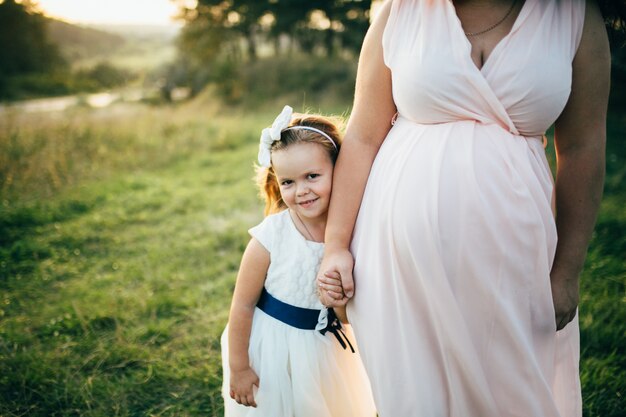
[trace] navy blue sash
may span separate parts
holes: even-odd
[[[274,318],[286,324],[299,329],[308,330],[315,330],[321,310],[304,308],[291,305],[277,299],[270,294],[264,287],[257,304],[258,308]],[[337,339],[342,347],[346,349],[348,345],[353,353],[355,352],[354,348],[342,330],[341,322],[337,317],[333,309],[328,309],[328,325],[319,332],[324,335],[328,332],[332,333]]]

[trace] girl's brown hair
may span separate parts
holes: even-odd
[[[323,116],[306,114],[294,114],[288,127],[301,126],[307,126],[320,130],[328,135],[335,142],[336,147],[324,136],[316,132],[304,129],[294,129],[284,130],[281,134],[281,139],[272,144],[271,151],[283,150],[294,144],[301,143],[316,143],[323,147],[334,165],[341,145],[342,136],[339,127],[341,124],[338,120]],[[273,167],[256,167],[256,182],[259,189],[260,196],[265,202],[264,214],[267,215],[281,211],[287,208],[280,193],[280,188],[274,172]]]

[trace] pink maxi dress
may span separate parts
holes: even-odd
[[[557,333],[549,278],[557,240],[552,204],[553,182],[541,139],[563,110],[571,91],[573,61],[582,33],[585,9],[584,0],[526,0],[509,34],[496,47],[480,70],[470,58],[471,47],[450,0],[394,0],[383,37],[384,59],[392,74],[393,97],[400,115],[382,145],[371,170],[353,236],[355,295],[347,310],[372,387],[380,417],[573,417],[582,415],[579,375],[579,331],[577,319]]]

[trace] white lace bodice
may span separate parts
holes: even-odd
[[[323,254],[324,244],[307,240],[297,229],[287,209],[279,213],[267,216],[261,223],[249,230],[250,235],[258,240],[270,253],[271,262],[266,276],[265,287],[270,294],[282,301],[298,307],[317,309],[323,308],[316,294],[316,276]]]

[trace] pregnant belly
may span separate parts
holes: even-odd
[[[378,154],[370,175],[359,218],[363,220],[376,218],[377,228],[392,235],[401,250],[404,245],[410,257],[421,236],[428,236],[434,241],[435,249],[443,258],[446,268],[453,268],[460,256],[471,256],[472,251],[496,263],[507,262],[512,258],[525,259],[529,275],[538,259],[544,263],[551,264],[556,242],[556,232],[551,205],[553,188],[551,176],[540,139],[515,136],[495,125],[485,125],[471,121],[466,121],[434,125],[421,125],[401,118],[390,132]],[[523,286],[533,286],[532,276],[529,281],[517,283]],[[369,227],[361,221],[356,230]]]

